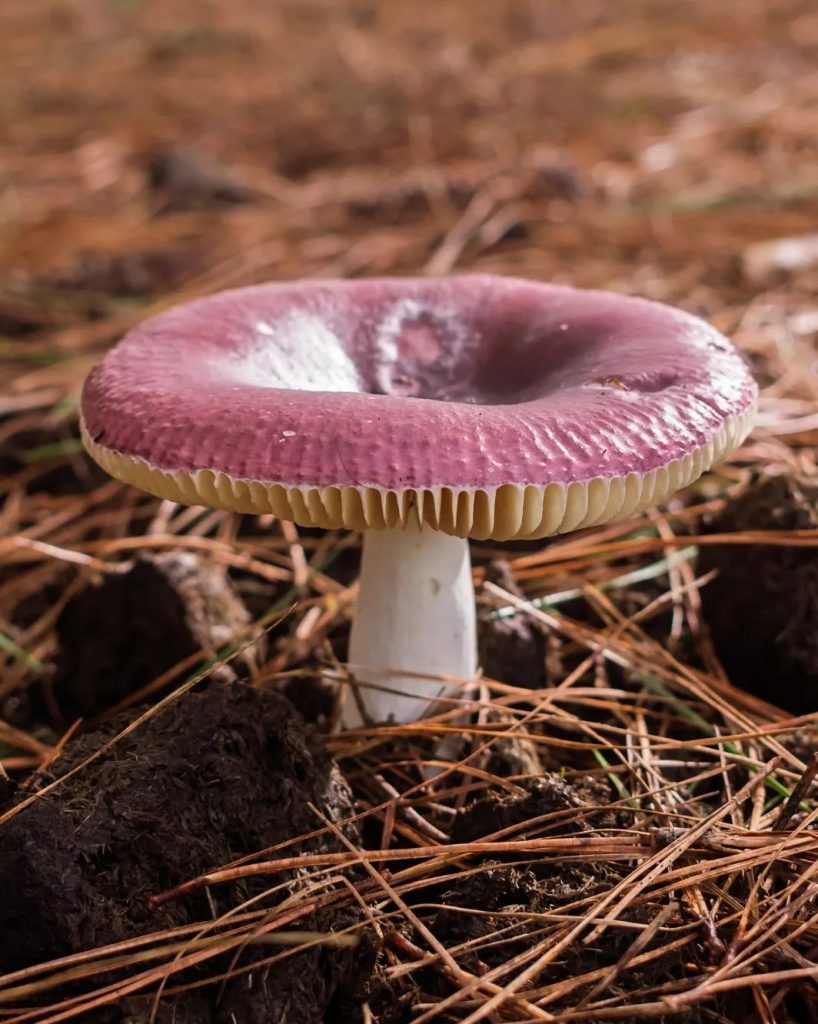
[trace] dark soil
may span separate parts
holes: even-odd
[[[496,791],[470,805],[455,821],[451,834],[451,843],[465,843],[483,840],[497,832],[504,832],[504,839],[520,839],[559,834],[590,832],[592,828],[584,818],[572,814],[584,807],[584,801],[575,788],[555,774],[548,774],[524,784],[525,794],[511,795],[503,791]],[[492,867],[486,874],[464,878],[464,900],[457,896],[443,901],[459,908],[465,905],[485,910],[496,910],[503,906],[516,905],[522,913],[540,910],[593,893],[610,877],[606,866],[595,864],[562,864],[545,860],[530,867]],[[451,920],[463,919],[458,910]]]
[[[338,822],[354,813],[349,789],[320,741],[305,730],[300,718],[285,698],[238,683],[224,683],[184,695],[150,719],[83,770],[9,820],[0,833],[0,971],[10,971],[53,958],[189,922],[205,921],[284,881],[285,889],[254,906],[270,906],[298,887],[297,876],[269,876],[213,887],[149,910],[149,896],[208,870],[313,830],[320,824],[307,804],[312,803]],[[227,983],[218,1002],[211,990],[174,997],[172,1014],[163,1019],[200,1024],[285,1021],[296,1024],[335,1019],[350,1020],[357,997],[348,992],[369,975],[374,955],[370,940],[356,950],[315,947]],[[64,775],[128,722],[121,716],[104,729],[81,737],[52,767],[53,778]],[[145,1007],[138,999],[129,1006],[106,1010],[92,1020],[134,1023],[149,1019]],[[334,837],[323,836],[289,848],[287,853],[341,849]],[[298,920],[292,927],[326,930],[330,923],[319,915]],[[242,952],[239,963],[271,955],[269,946],[262,953]],[[29,794],[6,793],[6,810]],[[342,923],[336,910],[331,924]],[[212,962],[204,970],[219,973]],[[41,786],[52,776],[37,778]]]
[[[68,603],[57,623],[59,652],[54,693],[58,708],[67,722],[78,716],[93,716],[105,711],[202,648],[215,654],[250,622],[248,612],[230,585],[224,568],[192,552],[174,551],[160,554],[139,556],[131,570],[121,575],[107,575],[99,582],[89,586]],[[235,670],[244,666],[244,653],[219,671],[221,679],[235,679]],[[179,683],[179,678],[169,680],[165,690]]]
[[[521,615],[516,615],[505,618],[497,618],[490,609],[480,609],[479,622],[479,646],[480,664],[486,676],[532,689],[540,688],[545,683],[545,638],[542,632],[533,622]],[[493,582],[517,596],[522,596],[506,561],[497,559],[486,564],[486,580]]]
[[[549,815],[551,822],[558,821],[560,831],[584,830],[588,827],[581,819],[569,825],[565,820],[571,817],[569,811],[583,808],[583,801],[575,789],[557,775],[550,774],[526,784],[526,794],[517,796],[501,791],[493,792],[468,806],[456,819],[450,837],[453,843],[466,843],[483,839],[494,833],[509,829],[515,838],[546,834],[548,830],[548,823],[536,820]],[[515,827],[525,825],[525,830]]]
[[[733,683],[778,706],[797,714],[810,713],[818,708],[818,549],[803,547],[721,545],[703,547],[698,561],[701,574],[717,569],[718,576],[702,590],[703,612],[716,651]],[[818,486],[785,476],[758,479],[709,524],[711,532],[806,529],[818,527]]]
[[[476,947],[458,958],[463,967],[479,975],[530,949],[534,943],[542,940],[543,918],[531,916],[550,914],[609,890],[618,880],[613,866],[592,861],[566,863],[546,856],[523,863],[486,861],[479,872],[465,875],[435,895],[435,901],[445,906],[436,912],[429,926],[448,948],[476,940]],[[526,793],[514,797],[498,791],[470,805],[455,821],[450,841],[459,843],[479,840],[507,828],[509,839],[593,831],[586,818],[570,821],[571,812],[587,806],[582,793],[553,773],[525,784]],[[546,968],[539,982],[546,985],[604,968],[610,972],[634,940],[634,931],[610,928],[602,941],[591,945],[573,944]],[[629,973],[628,989],[651,986],[684,970],[682,957],[675,951]],[[429,969],[419,973],[424,986],[444,997],[452,990],[451,982],[440,973]],[[650,912],[637,904],[622,915],[622,920],[644,924],[650,920]],[[698,1006],[690,1014],[661,1016],[657,1020],[696,1022],[710,1019]],[[610,815],[594,813],[594,825],[611,826]],[[610,996],[624,990],[615,982],[608,987]],[[636,1015],[622,1019],[628,1024],[644,1019]],[[576,1004],[569,998],[561,1008],[572,1010]],[[560,1010],[559,1001],[547,1007],[552,1012]],[[501,942],[494,937],[502,931]]]
[[[431,929],[448,947],[484,938],[490,941],[463,956],[461,965],[478,974],[528,949],[538,938],[543,921],[532,917],[595,894],[610,886],[612,876],[607,865],[592,863],[563,863],[547,858],[517,864],[512,857],[507,863],[494,860],[485,862],[480,872],[463,876],[437,894],[436,901],[446,906],[435,913]],[[513,796],[499,790],[471,804],[455,821],[450,840],[455,843],[478,841],[508,828],[507,838],[517,839],[559,833],[589,831],[591,827],[584,819],[570,820],[572,813],[583,807],[583,800],[574,788],[556,775],[550,774],[525,784],[526,793]],[[581,964],[576,951],[570,951],[555,969],[549,969],[548,981],[600,966],[609,957],[607,948],[602,958],[594,951],[583,954],[585,962]],[[446,980],[427,971],[423,981],[441,994],[447,994]],[[502,930],[505,941],[491,942],[491,937]]]

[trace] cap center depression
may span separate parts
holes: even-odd
[[[279,318],[261,319],[254,323],[255,340],[227,373],[238,383],[261,388],[289,388],[308,391],[346,392],[482,405],[514,405],[569,385],[655,391],[674,381],[624,380],[621,376],[584,374],[576,360],[594,344],[590,337],[580,337],[577,325],[547,320],[514,325],[493,323],[482,314],[479,324],[463,316],[463,309],[423,303],[411,298],[398,301],[378,319],[365,317],[338,331],[319,311],[289,311]],[[219,360],[213,371],[223,376],[226,366]]]

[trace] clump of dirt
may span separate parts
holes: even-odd
[[[138,557],[128,573],[107,575],[68,602],[57,623],[59,649],[54,689],[57,706],[65,719],[98,715],[160,676],[170,668],[202,649],[214,654],[248,625],[251,617],[232,588],[224,568],[192,552],[174,551]],[[230,680],[255,652],[248,650],[218,671],[222,680]]]
[[[320,825],[309,803],[339,823],[354,813],[351,794],[331,757],[284,697],[235,682],[185,694],[118,741],[93,762],[8,820],[0,830],[0,973],[124,939],[214,917],[279,884],[282,888],[254,903],[254,907],[272,906],[299,888],[298,873],[261,876],[200,891],[151,910],[148,897],[196,875],[316,829]],[[284,1020],[298,1024],[322,1020],[330,1005],[353,1005],[349,986],[359,986],[375,960],[371,940],[357,950],[314,947],[225,983],[220,1000],[209,990],[174,996],[172,1020],[198,1024]],[[65,775],[128,723],[122,715],[103,729],[74,741],[38,786]],[[139,1001],[87,1020],[147,1022],[148,1010]],[[329,833],[288,847],[286,855],[341,849],[341,843]],[[337,910],[332,920],[319,914],[294,920],[292,928],[325,930],[340,922]],[[271,955],[249,947],[238,956],[238,964]],[[6,810],[29,794],[22,790],[6,795]],[[226,959],[200,968],[210,976],[226,968]]]
[[[570,813],[584,808],[584,801],[572,786],[554,773],[524,784],[525,793],[517,795],[502,791],[493,791],[483,798],[474,802],[457,816],[451,832],[451,842],[460,844],[476,841],[506,829],[514,829],[514,838],[521,838],[525,835],[543,835],[555,828],[562,832],[586,831],[589,827],[579,814]],[[546,821],[537,820],[548,816]]]
[[[611,886],[611,874],[607,865],[594,863],[566,863],[543,857],[534,863],[506,863],[495,860],[486,861],[478,872],[465,874],[440,892],[437,902],[446,905],[435,913],[431,926],[436,936],[450,948],[469,941],[477,944],[461,958],[462,965],[476,974],[499,965],[529,948],[542,927],[542,920],[530,917],[591,896]],[[476,842],[504,829],[511,829],[509,839],[589,831],[592,827],[581,817],[572,815],[585,804],[573,787],[558,776],[550,774],[526,784],[526,792],[516,795],[496,791],[469,806],[456,818],[451,835],[452,843]],[[423,978],[433,989],[441,989],[441,977]],[[493,940],[496,933],[502,934],[502,941]]]
[[[545,638],[543,632],[532,622],[520,614],[499,618],[492,607],[479,611],[479,660],[486,676],[532,689],[540,688],[545,683]],[[522,596],[507,562],[498,559],[487,563],[485,570],[485,580],[495,583],[516,596]]]
[[[620,878],[615,866],[596,861],[568,862],[549,856],[521,859],[511,856],[479,862],[470,857],[470,869],[424,900],[439,905],[428,924],[436,936],[454,955],[463,968],[478,976],[530,952],[538,943],[546,953],[549,943],[547,933],[557,912],[580,919],[601,895],[610,891]],[[453,843],[479,840],[503,829],[513,829],[513,838],[593,832],[615,826],[610,814],[586,803],[581,792],[553,773],[525,785],[526,792],[516,796],[497,791],[471,805],[456,819],[451,837]],[[684,969],[684,954],[674,948],[637,966],[631,964],[621,979],[615,977],[615,967],[641,932],[631,927],[610,927],[599,941],[590,944],[579,941],[566,946],[558,958],[549,961],[531,983],[537,986],[567,983],[566,996],[548,1005],[549,1011],[572,1010],[600,976],[609,976],[607,987],[610,996],[654,986],[669,977],[678,977]],[[456,984],[441,970],[430,966],[417,973],[424,990],[444,997],[451,994]],[[621,914],[622,923],[644,926],[650,922],[656,910],[636,902]],[[707,1019],[697,1006],[684,1017],[691,1022]],[[682,921],[678,906],[672,905],[672,920]],[[641,1019],[637,1014],[621,1018],[629,1024]],[[671,1010],[659,1022],[679,1019]],[[572,985],[587,974],[591,980]]]
[[[703,547],[699,557],[699,571],[704,574],[716,569],[719,575],[701,591],[704,617],[716,651],[733,683],[795,714],[808,713],[818,709],[818,549],[787,546],[720,545]],[[758,479],[728,505],[708,526],[709,532],[730,533],[747,530],[788,530],[818,527],[818,481],[803,481],[785,475]]]
[[[476,973],[482,973],[484,965],[492,967],[502,964],[532,944],[531,933],[537,929],[537,922],[531,922],[530,915],[552,911],[559,906],[593,894],[602,890],[606,873],[602,869],[581,865],[564,865],[546,878],[531,869],[490,863],[480,872],[466,876],[442,893],[439,901],[446,905],[436,913],[431,926],[437,938],[449,947],[502,933],[507,941],[489,944],[470,953],[463,960],[463,966]]]
[[[447,941],[458,942],[481,935],[489,935],[509,924],[508,918],[468,914],[468,910],[496,912],[513,910],[519,913],[522,933],[529,931],[526,916],[593,894],[609,884],[610,875],[606,866],[593,863],[563,863],[544,858],[534,865],[490,864],[483,872],[465,877],[441,898],[451,909],[439,911],[436,921]],[[497,832],[509,830],[505,838],[516,839],[589,832],[593,827],[577,813],[586,806],[579,793],[558,775],[549,774],[525,784],[525,792],[519,795],[496,791],[470,805],[455,820],[451,835],[452,843],[464,843],[482,840]],[[509,957],[508,947],[497,948],[498,964]]]

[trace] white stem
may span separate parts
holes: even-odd
[[[435,709],[432,699],[451,688],[439,679],[426,679],[404,674],[411,672],[470,680],[476,672],[476,613],[468,541],[410,523],[403,529],[372,530],[364,535],[358,602],[350,636],[349,661],[356,681],[374,686],[346,687],[341,712],[341,727],[352,728],[370,722],[412,722]]]

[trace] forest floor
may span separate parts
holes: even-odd
[[[818,792],[818,468],[818,14],[811,0],[540,2],[536,0],[230,0],[6,0],[0,6],[0,1017],[2,1022],[252,1022],[601,1021],[804,1022],[818,1019]],[[482,678],[452,691],[452,709],[420,724],[327,734],[354,597],[359,538],[160,502],[109,479],[83,454],[76,419],[82,381],[90,368],[131,325],[180,301],[242,284],[302,277],[445,274],[469,269],[604,288],[670,302],[703,316],[736,341],[763,387],[756,430],[739,452],[661,510],[550,542],[472,545],[481,623]],[[455,759],[428,773],[444,735]]]

